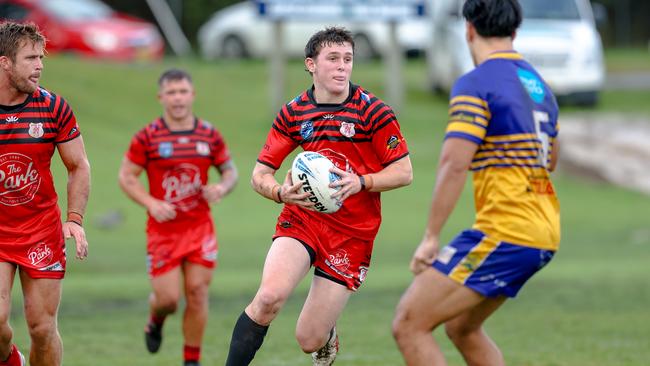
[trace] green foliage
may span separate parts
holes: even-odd
[[[211,309],[202,358],[206,365],[224,364],[233,324],[257,288],[279,206],[256,195],[248,185],[249,175],[278,106],[269,106],[268,67],[263,62],[215,63],[170,60],[153,66],[81,62],[73,58],[54,58],[46,60],[43,85],[68,98],[79,120],[92,167],[93,187],[86,218],[91,256],[84,263],[73,259],[73,243],[69,243],[69,266],[58,322],[65,344],[65,366],[170,365],[181,364],[182,341],[179,314],[170,318],[165,327],[165,338],[161,352],[153,357],[145,352],[142,332],[148,311],[147,298],[149,287],[145,269],[144,210],[128,200],[117,188],[116,173],[132,134],[161,112],[155,96],[157,76],[167,67],[180,66],[192,71],[197,91],[196,113],[214,123],[224,134],[242,176],[238,188],[213,210],[219,234],[220,264],[211,287]],[[647,284],[647,264],[650,260],[650,232],[647,225],[648,197],[604,185],[572,178],[560,172],[556,182],[562,204],[563,238],[561,250],[551,264],[529,282],[517,299],[508,302],[487,324],[486,329],[502,349],[509,365],[643,365],[650,357],[647,341],[650,337],[650,288]],[[415,179],[411,186],[383,195],[384,220],[366,283],[352,298],[339,323],[341,351],[337,366],[394,365],[403,364],[389,332],[394,307],[411,278],[407,263],[421,236],[426,217],[447,114],[446,99],[429,94],[424,84],[424,63],[412,62],[406,66],[407,102],[398,115],[412,154]],[[295,323],[310,282],[308,275],[274,323],[253,365],[287,365],[310,364],[293,337]],[[473,204],[469,185],[444,231],[445,241],[470,224],[473,218]],[[380,63],[356,65],[353,79],[381,97],[385,95],[382,80],[385,71]],[[27,352],[29,343],[21,308],[20,286],[15,286],[12,319],[17,344]],[[300,63],[289,64],[287,100],[308,86],[310,82]],[[452,365],[462,365],[462,360],[440,329],[435,333]],[[117,211],[125,220],[111,229],[100,228],[96,223]],[[65,175],[56,155],[54,166],[58,190],[65,199]],[[611,94],[604,94],[605,104],[609,106]]]

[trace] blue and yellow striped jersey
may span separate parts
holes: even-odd
[[[549,173],[550,156],[558,131],[558,108],[554,95],[536,71],[515,51],[494,53],[476,68],[459,79],[452,89],[446,138],[463,138],[479,145],[470,167],[473,174],[474,195],[476,210],[476,221],[473,227],[496,239],[540,249],[557,250],[560,238],[559,205]]]

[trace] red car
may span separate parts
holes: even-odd
[[[71,52],[88,57],[128,61],[157,60],[163,57],[164,51],[164,42],[155,25],[141,19],[117,12],[98,0],[0,0],[0,19],[8,19],[21,22],[31,21],[39,26],[47,38],[47,49],[50,54],[59,51]]]

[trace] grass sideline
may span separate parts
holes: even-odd
[[[91,244],[90,256],[84,263],[73,259],[71,242],[69,248],[70,259],[59,320],[65,347],[65,366],[152,365],[181,365],[180,315],[172,316],[166,325],[163,346],[159,354],[151,356],[144,350],[142,330],[147,316],[148,282],[144,266],[144,211],[128,200],[118,189],[116,171],[132,134],[161,112],[155,97],[157,76],[167,67],[180,66],[192,71],[197,89],[196,114],[215,123],[225,136],[241,174],[241,182],[231,196],[213,210],[219,234],[220,264],[211,287],[210,319],[204,343],[203,365],[223,364],[234,321],[255,292],[279,206],[256,195],[248,185],[248,178],[277,106],[269,107],[267,67],[262,62],[216,63],[171,60],[152,66],[84,62],[74,58],[55,57],[46,60],[43,85],[71,102],[79,121],[92,165],[93,187],[87,215],[87,233]],[[562,204],[563,241],[560,252],[547,268],[529,282],[518,298],[507,303],[487,324],[487,330],[503,350],[508,365],[601,365],[644,365],[650,357],[646,343],[650,336],[650,288],[647,284],[650,237],[647,222],[648,198],[622,189],[572,178],[560,172],[555,180]],[[398,115],[411,151],[415,178],[412,186],[382,195],[384,220],[366,283],[352,298],[338,325],[342,347],[337,366],[402,365],[401,358],[390,335],[390,323],[397,300],[411,279],[406,265],[420,238],[425,221],[446,117],[446,99],[429,94],[425,87],[423,62],[408,62],[406,69],[407,91],[406,104]],[[300,352],[293,335],[296,319],[308,287],[304,281],[274,323],[253,365],[307,365],[311,361]],[[473,221],[473,204],[469,183],[443,234],[446,241]],[[373,63],[356,65],[352,80],[383,97],[383,66]],[[12,318],[16,342],[25,352],[29,343],[21,308],[20,293],[16,285]],[[289,65],[287,100],[308,86],[308,77],[298,62]],[[436,334],[452,366],[464,364],[440,329]],[[97,227],[97,221],[116,212],[124,216],[124,223],[109,230]],[[54,157],[58,192],[65,192],[64,177],[59,159]],[[603,105],[617,107],[615,97],[605,93]],[[648,100],[649,93],[634,94],[635,98]],[[642,113],[648,106],[638,105]]]

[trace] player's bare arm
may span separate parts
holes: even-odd
[[[340,187],[340,190],[333,194],[332,197],[339,198],[343,201],[351,195],[355,194],[364,189],[373,192],[381,192],[390,190],[409,185],[412,181],[413,176],[411,162],[409,156],[405,156],[387,166],[379,172],[360,176],[350,172],[346,172],[335,167],[330,170],[342,178],[331,183],[330,188]]]
[[[74,139],[57,145],[60,156],[68,172],[67,196],[68,198],[67,219],[63,224],[63,234],[66,239],[73,237],[76,243],[76,258],[83,259],[88,255],[88,245],[83,227],[83,219],[88,199],[90,188],[90,166],[86,154],[82,137],[80,136]]]
[[[171,220],[176,217],[176,211],[174,206],[167,202],[155,198],[150,195],[140,181],[139,177],[144,168],[132,162],[126,156],[122,162],[119,172],[118,178],[121,189],[134,201],[147,209],[156,222],[163,222]]]
[[[437,254],[440,233],[444,225],[454,208],[464,187],[468,170],[478,145],[470,141],[456,138],[447,138],[443,144],[433,196],[428,221],[423,238],[412,258],[410,265],[411,271],[416,274],[431,266]]]
[[[203,197],[210,203],[218,203],[234,189],[238,181],[238,171],[233,161],[230,160],[216,167],[220,174],[220,182],[213,184],[209,184],[203,187],[202,190]]]
[[[283,184],[278,183],[275,177],[276,170],[266,165],[257,162],[254,168],[251,180],[252,187],[256,192],[265,197],[278,203],[283,203],[301,206],[310,210],[315,204],[305,200],[310,194],[300,191],[302,183],[293,184],[290,171],[287,172]]]

